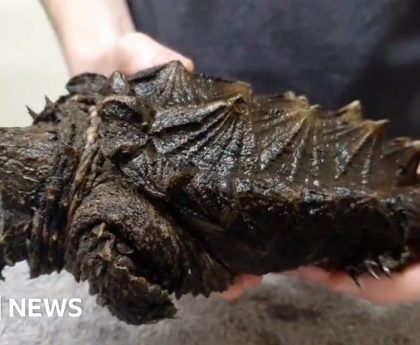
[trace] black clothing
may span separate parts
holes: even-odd
[[[198,71],[227,78],[241,79],[251,82],[258,92],[272,93],[291,89],[306,95],[314,102],[328,108],[336,108],[355,99],[361,99],[364,105],[366,116],[377,118],[389,117],[393,119],[392,124],[393,134],[407,134],[420,137],[420,1],[415,0],[165,0],[130,0],[129,4],[138,29],[150,35],[161,42],[193,59]]]

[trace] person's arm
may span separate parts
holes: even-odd
[[[54,27],[62,47],[63,52],[72,75],[84,72],[95,72],[108,75],[116,70],[129,74],[133,74],[139,70],[174,60],[179,60],[189,69],[193,69],[193,64],[191,60],[176,52],[160,44],[145,34],[136,31],[125,0],[73,0],[69,1],[57,0],[41,0],[43,5]]]

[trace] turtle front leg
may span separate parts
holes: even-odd
[[[130,186],[120,183],[116,177],[107,178],[95,187],[76,212],[70,226],[66,257],[66,269],[75,275],[76,280],[89,280],[91,294],[98,294],[98,303],[107,306],[114,315],[128,323],[138,324],[156,321],[160,319],[171,317],[177,312],[169,297],[170,293],[175,293],[177,297],[188,292],[195,294],[201,293],[207,295],[212,291],[223,291],[233,279],[233,274],[202,248],[199,241],[191,237],[188,231],[178,226],[169,213],[159,208]]]
[[[77,280],[89,280],[90,294],[97,294],[97,304],[108,307],[112,314],[116,315],[119,319],[131,324],[140,324],[171,317],[175,314],[176,310],[171,301],[168,292],[142,275],[137,268],[133,248],[118,239],[108,224],[104,222],[89,229],[80,239],[74,260],[70,264],[71,270]]]

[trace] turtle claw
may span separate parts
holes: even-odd
[[[348,274],[352,279],[357,286],[362,289],[363,287],[360,280],[358,279],[360,275],[366,273],[373,278],[380,281],[382,275],[384,275],[391,279],[391,270],[386,264],[384,258],[378,257],[374,259],[370,258],[365,260],[359,264],[346,267],[346,270]]]
[[[368,259],[363,262],[363,267],[366,272],[367,273],[372,277],[377,280],[381,279],[381,275],[384,275],[391,279],[392,278],[391,274],[391,270],[386,264],[384,259],[380,257],[378,257],[374,259]]]
[[[366,269],[368,274],[375,279],[379,281],[380,277],[377,272],[377,269],[380,268],[380,267],[376,261],[368,260],[367,259],[364,263],[364,265]]]
[[[380,257],[378,258],[377,258],[376,262],[382,273],[384,274],[390,279],[392,278],[391,273],[391,271],[386,265]]]
[[[352,266],[347,268],[347,273],[356,285],[361,289],[363,289],[363,288],[361,281],[357,278],[359,278],[360,274],[359,270],[356,267]]]

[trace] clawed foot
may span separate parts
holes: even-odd
[[[362,288],[362,284],[358,278],[363,274],[367,274],[377,280],[378,280],[384,275],[391,279],[391,271],[399,266],[407,259],[403,256],[397,259],[392,257],[389,253],[384,255],[380,255],[366,259],[362,262],[360,264],[347,266],[345,270],[359,288]]]
[[[72,270],[76,278],[89,281],[91,294],[97,294],[97,304],[108,307],[112,314],[116,315],[119,319],[131,324],[139,324],[153,322],[163,318],[171,318],[177,312],[170,299],[168,291],[144,277],[139,270],[140,264],[134,255],[133,249],[125,243],[117,239],[115,235],[102,223],[83,236]]]

